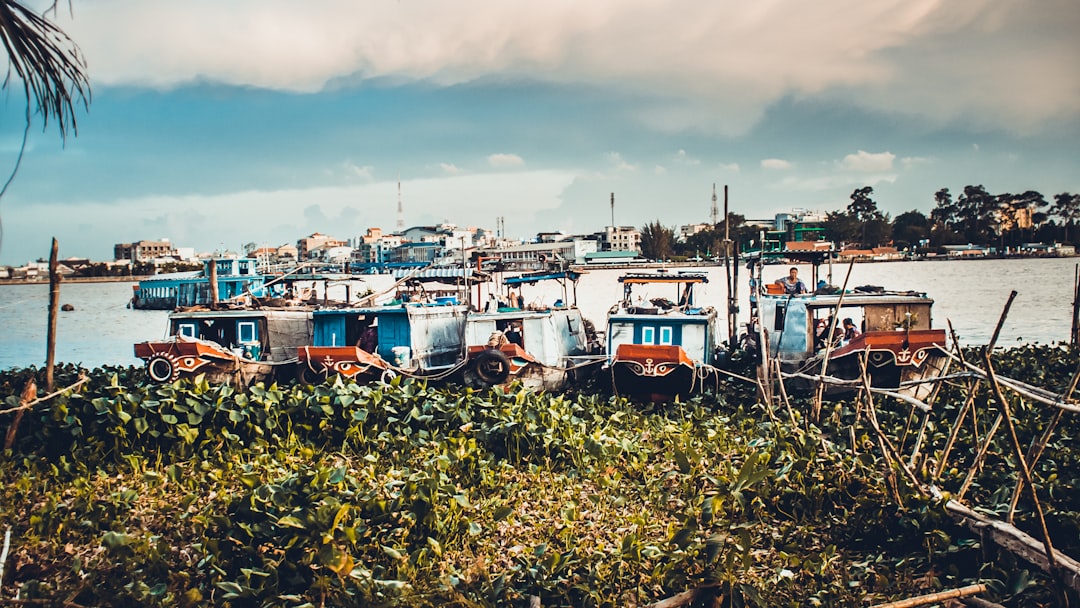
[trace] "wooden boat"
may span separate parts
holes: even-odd
[[[216,265],[215,274],[218,286],[218,296],[221,301],[247,296],[261,297],[265,295],[266,277],[257,270],[257,259],[214,258],[206,260],[202,271],[181,272],[164,274],[144,279],[134,285],[129,307],[146,310],[166,310],[210,304],[213,297],[210,284],[211,264]]]
[[[880,287],[862,286],[841,294],[839,289],[826,286],[808,294],[786,295],[775,285],[761,283],[760,267],[752,288],[757,298],[751,302],[751,327],[758,343],[763,335],[768,345],[768,356],[779,361],[781,373],[789,374],[788,390],[808,390],[814,387],[819,375],[849,381],[845,384],[825,383],[825,393],[838,397],[859,389],[864,361],[871,387],[890,390],[922,401],[928,397],[935,385],[932,379],[945,374],[950,360],[946,354],[946,335],[944,329],[933,329],[931,313],[933,302],[925,293],[909,291],[887,291]],[[851,319],[858,335],[844,340],[841,319]],[[814,264],[814,280],[817,285],[818,264]]]
[[[601,349],[591,323],[585,320],[576,306],[562,304],[571,298],[566,291],[567,283],[575,285],[581,273],[569,271],[531,273],[504,279],[505,298],[498,298],[492,292],[490,304],[483,312],[470,312],[466,325],[467,363],[460,378],[466,386],[482,388],[519,381],[526,390],[556,391],[589,377],[603,360],[598,355]],[[523,308],[521,292],[526,285],[533,285],[543,281],[560,281],[565,295],[553,305],[536,308]],[[501,299],[504,305],[496,304]]]
[[[384,306],[331,308],[313,311],[312,316],[314,329],[312,342],[296,349],[298,378],[309,383],[322,382],[328,375],[335,374],[361,382],[390,378],[397,374],[440,381],[462,365],[464,358],[463,338],[467,307],[459,304],[452,298],[441,298],[439,302],[398,302]]]
[[[198,309],[179,311],[170,314],[168,335],[165,339],[134,344],[134,355],[144,361],[149,378],[154,382],[166,383],[203,374],[208,382],[248,386],[253,383],[284,377],[279,372],[284,368],[291,377],[297,347],[311,342],[311,310],[247,309],[219,310]]]
[[[695,302],[694,288],[709,281],[704,273],[629,273],[619,278],[624,287],[623,300],[609,311],[607,327],[607,361],[601,374],[609,376],[611,388],[617,394],[658,402],[697,393],[716,383],[717,329],[717,313],[713,307],[701,307]],[[656,288],[664,288],[675,300],[659,297],[634,299],[635,291],[641,292]]]

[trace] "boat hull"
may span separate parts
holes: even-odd
[[[381,380],[387,380],[393,377],[394,373],[388,363],[376,355],[369,353],[358,347],[334,347],[304,346],[298,350],[297,378],[303,382],[311,384],[321,383],[334,373],[345,379],[350,379],[360,383]]]
[[[826,392],[831,395],[840,396],[859,390],[861,386],[857,382],[861,377],[864,356],[870,387],[891,390],[916,399],[925,400],[933,390],[935,383],[927,381],[943,374],[947,371],[950,360],[944,349],[946,336],[944,330],[911,330],[913,331],[868,332],[859,336],[850,343],[830,353],[826,374],[835,378],[853,382],[846,385],[826,385]],[[797,367],[817,373],[820,369],[822,354]]]
[[[606,371],[610,377],[611,389],[615,394],[645,401],[660,402],[689,396],[707,385],[694,362],[681,347],[668,345],[651,345],[623,344],[618,347]]]
[[[560,391],[571,385],[576,378],[575,371],[564,365],[548,366],[543,364],[519,346],[515,344],[505,344],[497,347],[473,346],[468,348],[468,361],[462,373],[462,383],[466,386],[480,389],[520,382],[523,388],[530,391]]]
[[[277,368],[269,362],[248,360],[216,344],[201,340],[192,340],[179,337],[173,339],[138,343],[134,345],[135,356],[144,360],[149,377],[155,382],[164,383],[203,375],[206,381],[212,383],[226,383],[242,387],[273,379]]]

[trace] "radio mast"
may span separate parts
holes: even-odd
[[[403,232],[405,228],[401,188],[400,175],[397,181],[397,219],[396,228],[398,233]]]

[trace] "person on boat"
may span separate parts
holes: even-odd
[[[854,323],[852,318],[845,318],[843,321],[843,329],[844,327],[843,339],[845,343],[849,343],[858,337],[861,333]]]
[[[370,325],[364,329],[358,344],[359,348],[364,351],[370,353],[374,353],[378,344],[378,340],[377,319],[374,319]]]
[[[520,326],[518,323],[514,323],[508,327],[505,333],[506,338],[508,342],[519,346],[523,346],[523,340]]]
[[[798,278],[798,269],[795,267],[791,267],[788,276],[778,279],[775,283],[784,287],[784,294],[793,295],[804,294],[808,292],[806,286],[801,279]]]

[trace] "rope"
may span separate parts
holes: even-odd
[[[78,381],[65,388],[57,390],[49,394],[22,405],[3,410],[0,410],[0,414],[5,414],[28,409],[59,395],[76,388],[87,382],[90,378],[84,374]]]

